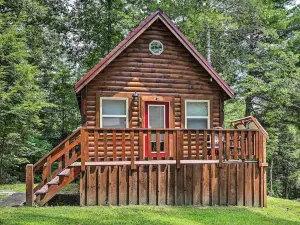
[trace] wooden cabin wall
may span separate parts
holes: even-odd
[[[212,99],[211,128],[215,127],[219,127],[223,125],[223,98],[224,92],[219,86],[177,39],[162,22],[158,21],[153,24],[113,61],[88,84],[82,91],[86,92],[85,97],[82,101],[84,111],[82,113],[86,118],[84,126],[91,127],[99,127],[99,113],[96,112],[99,110],[99,96],[127,96],[129,99],[129,127],[138,127],[143,125],[139,123],[139,117],[142,117],[140,110],[140,106],[132,102],[132,94],[136,91],[140,96],[144,95],[157,96],[166,96],[173,97],[174,101],[172,103],[174,108],[173,119],[170,124],[177,128],[184,127],[184,121],[182,118],[183,109],[182,104],[182,99],[188,98]],[[162,42],[164,46],[164,52],[160,55],[152,55],[149,49],[149,43],[153,40],[158,40]],[[91,135],[90,140],[90,154],[93,155],[93,138]]]
[[[204,206],[213,205],[234,205],[262,207],[266,207],[266,198],[265,167],[259,167],[257,163],[232,163],[230,164],[224,164],[222,168],[214,164],[181,165],[181,168],[177,170],[175,165],[152,165],[138,166],[136,170],[131,170],[129,166],[87,166],[87,172],[83,178],[81,197],[81,205],[126,205],[130,204],[137,205],[143,205],[147,204],[154,205],[200,205]]]

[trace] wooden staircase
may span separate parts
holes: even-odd
[[[81,171],[85,171],[85,163],[88,159],[87,148],[87,141],[88,134],[83,128],[79,128],[68,137],[50,152],[35,164],[28,164],[26,167],[26,205],[32,206],[35,203],[41,207],[45,204],[67,185],[80,175]],[[34,188],[34,174],[41,175],[42,181]]]

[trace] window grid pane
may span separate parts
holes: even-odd
[[[103,99],[102,102],[102,115],[126,115],[126,100],[119,100],[107,99]]]
[[[123,99],[105,98],[100,98],[101,111],[100,116],[100,123],[102,128],[126,128],[127,126],[127,99]]]
[[[208,102],[187,102],[187,116],[208,116]]]
[[[208,119],[198,118],[187,118],[187,128],[194,129],[207,129],[208,127]]]

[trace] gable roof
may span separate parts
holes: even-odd
[[[170,19],[166,15],[161,9],[158,9],[149,16],[121,42],[107,55],[96,65],[87,73],[76,83],[74,88],[76,93],[77,93],[85,86],[100,72],[112,61],[119,55],[150,26],[153,25],[151,24],[159,18],[164,24],[176,37],[194,57],[204,68],[221,87],[227,94],[231,98],[234,94],[233,90],[229,86],[221,77],[212,67],[207,61],[196,49],[186,38]]]

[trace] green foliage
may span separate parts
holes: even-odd
[[[39,113],[47,104],[44,100],[44,94],[40,90],[36,78],[38,70],[35,66],[29,63],[29,59],[28,48],[26,44],[26,33],[24,23],[26,16],[23,12],[19,12],[17,16],[12,12],[4,2],[1,2],[0,7],[2,12],[0,16],[0,55],[0,137],[0,182],[6,182],[15,179],[16,175],[14,172],[22,165],[28,162],[26,155],[31,151],[30,147],[35,144],[30,143],[30,137],[39,132],[38,128],[41,124]]]
[[[11,179],[3,177],[6,172],[21,180],[23,171],[20,166],[28,162],[34,162],[42,155],[58,143],[80,124],[79,110],[73,90],[74,83],[112,49],[149,14],[158,8],[162,8],[203,55],[210,59],[212,65],[232,87],[236,93],[233,99],[225,103],[225,126],[229,127],[231,121],[249,115],[254,115],[269,133],[268,149],[269,175],[268,185],[270,194],[288,198],[299,198],[300,150],[299,140],[300,124],[300,34],[299,30],[300,18],[300,6],[294,5],[292,0],[268,0],[264,1],[254,0],[223,0],[219,1],[213,0],[168,0],[152,1],[106,0],[74,1],[52,0],[48,1],[26,0],[17,1],[11,0],[0,0],[1,19],[0,48],[0,117],[1,182]]]

